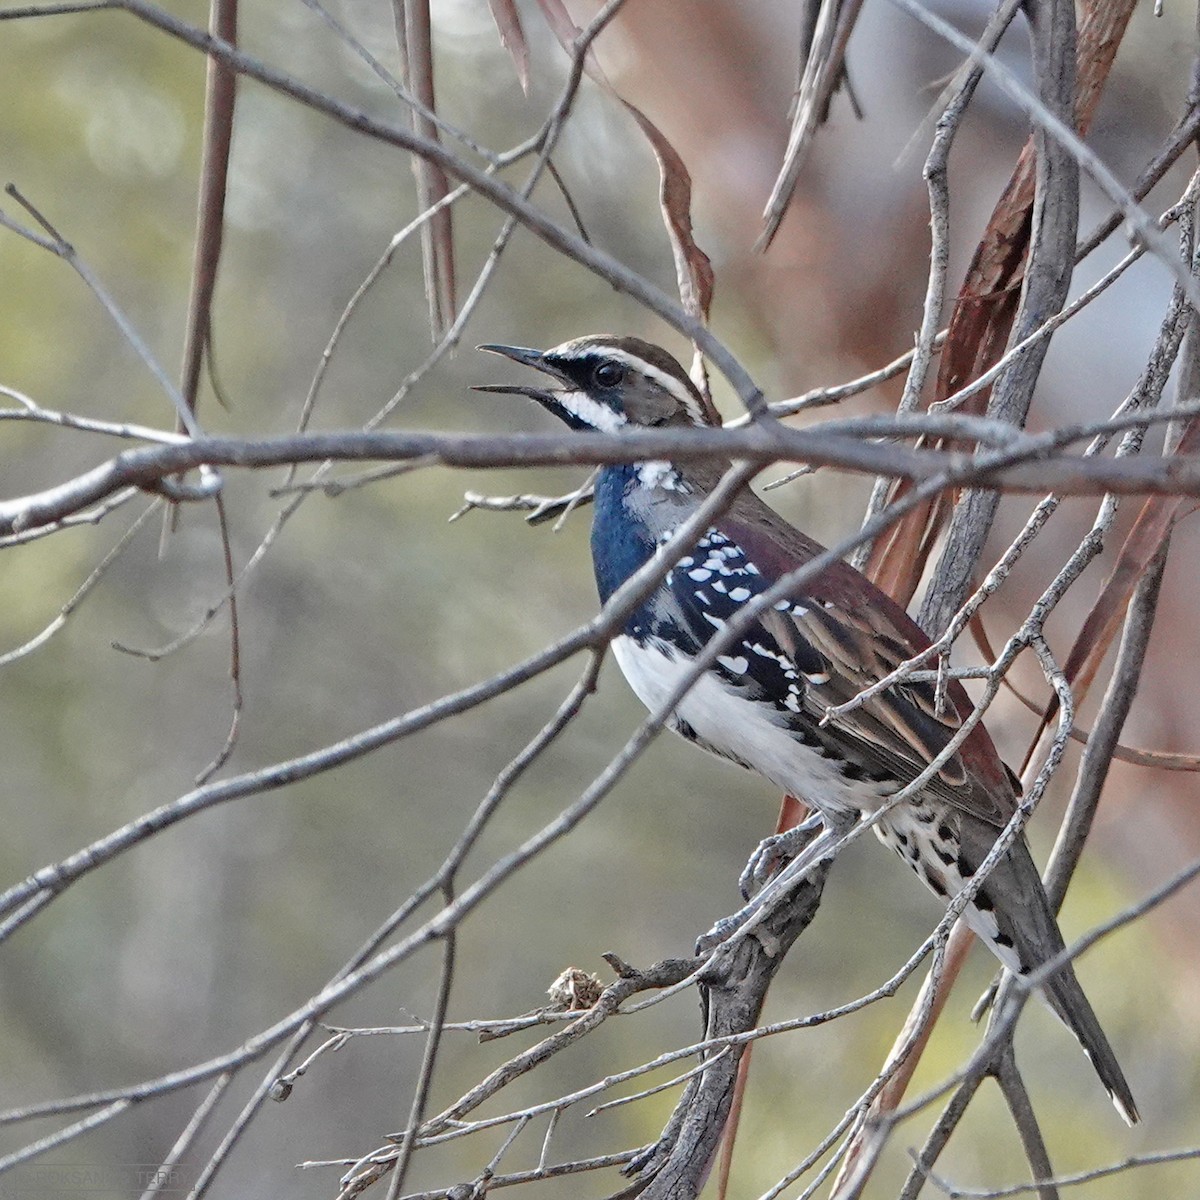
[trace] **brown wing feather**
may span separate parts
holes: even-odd
[[[780,646],[792,654],[799,634],[818,652],[827,663],[828,681],[809,676],[806,703],[810,715],[821,720],[827,708],[842,704],[930,645],[930,641],[904,610],[847,563],[837,561],[799,589],[795,599],[807,611],[792,615],[774,612],[763,621]],[[957,680],[947,688],[948,711],[937,713],[933,684],[909,682],[888,689],[849,712],[828,721],[826,729],[903,779],[913,779],[948,743],[974,706]],[[1010,818],[1017,802],[1012,782],[985,728],[980,723],[930,781],[928,788],[956,807],[997,827]],[[755,495],[745,493],[717,525],[740,544],[760,569],[776,578],[804,564],[825,548],[788,524]]]

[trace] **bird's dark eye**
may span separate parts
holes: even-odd
[[[614,359],[604,359],[595,366],[592,373],[592,379],[595,385],[604,388],[610,388],[618,386],[624,379],[626,371],[624,364]]]

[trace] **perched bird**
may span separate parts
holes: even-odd
[[[909,681],[896,684],[842,715],[824,721],[828,707],[843,704],[931,644],[904,610],[856,570],[839,559],[762,613],[739,639],[729,644],[679,701],[667,723],[686,739],[758,773],[815,810],[829,828],[843,828],[877,811],[941,752],[973,708],[964,688],[952,681],[946,707],[939,712],[933,683]],[[667,699],[695,657],[758,594],[824,550],[745,489],[679,558],[661,584],[630,614],[611,648],[633,691],[653,710]],[[484,389],[530,396],[577,431],[706,426],[706,405],[682,367],[665,350],[636,338],[590,335],[544,351],[499,345],[480,347],[550,375],[556,387],[492,385]],[[874,830],[946,902],[974,875],[1018,804],[1020,783],[1002,762],[986,729],[980,723],[917,795],[887,810]],[[602,602],[655,555],[712,491],[729,462],[694,465],[654,461],[605,466],[596,477],[591,545]],[[1065,945],[1024,838],[1001,858],[963,913],[968,924],[1011,972],[1029,973],[1062,951]],[[1131,1124],[1139,1118],[1133,1096],[1096,1015],[1068,963],[1044,984],[1045,999],[1082,1044],[1121,1115]]]

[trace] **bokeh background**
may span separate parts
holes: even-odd
[[[578,661],[338,772],[200,814],[83,879],[0,950],[0,1086],[4,1108],[154,1077],[231,1049],[308,998],[439,862],[500,769],[550,715],[583,665]],[[864,121],[838,99],[777,244],[764,256],[750,249],[783,146],[797,69],[797,12],[789,2],[634,2],[599,43],[606,72],[671,138],[694,176],[697,236],[717,270],[714,326],[774,399],[855,376],[904,352],[918,323],[929,244],[922,167],[929,107],[957,59],[882,0],[868,5],[849,54]],[[229,773],[304,753],[504,669],[595,611],[584,511],[557,534],[508,514],[475,513],[448,525],[466,490],[561,492],[582,473],[422,471],[305,504],[240,592],[245,710]],[[190,629],[224,590],[221,543],[213,511],[195,506],[163,544],[152,518],[52,639],[1,668],[2,878],[9,884],[186,791],[221,747],[230,718],[228,619],[157,662],[113,648],[159,649]],[[169,370],[180,360],[192,250],[205,66],[196,53],[118,11],[0,22],[2,171],[71,241]],[[694,936],[736,905],[735,880],[751,848],[772,828],[778,798],[764,785],[664,737],[578,831],[507,885],[462,927],[452,1017],[497,1017],[532,1009],[564,966],[605,972],[602,950],[641,964],[690,951]],[[206,389],[199,414],[207,429],[245,435],[293,429],[325,343],[349,298],[416,203],[406,158],[243,81],[213,338],[225,405]],[[1028,1012],[1017,1047],[1061,1171],[1200,1142],[1195,892],[1097,946],[1079,968],[1141,1101],[1145,1125],[1129,1133],[1116,1120],[1073,1041],[1043,1011]],[[549,428],[546,418],[518,399],[470,393],[499,369],[469,347],[484,340],[547,345],[590,331],[631,331],[685,349],[658,321],[519,231],[457,352],[424,378],[389,418],[389,427],[487,431]],[[52,408],[167,427],[173,420],[165,397],[74,272],[45,251],[0,231],[0,381]],[[420,1043],[375,1036],[326,1057],[254,1122],[213,1187],[217,1196],[335,1195],[337,1169],[295,1170],[302,1160],[355,1158],[405,1122]],[[735,1194],[757,1196],[807,1151],[871,1081],[915,993],[914,986],[848,1020],[759,1047],[748,1100]],[[821,1010],[880,984],[933,925],[939,909],[872,841],[839,861],[818,919],[775,984],[768,1019]],[[626,114],[586,83],[555,159],[594,240],[671,291],[675,276],[659,216],[655,161]],[[1118,768],[1063,922],[1069,934],[1104,919],[1200,852],[1194,776]],[[444,0],[434,6],[440,111],[485,144],[502,149],[535,131],[565,78],[566,58],[533,9],[523,9],[533,53],[531,94],[523,95],[482,0]],[[1145,262],[1054,342],[1034,416],[1038,424],[1107,414],[1136,380],[1170,291],[1166,270]],[[313,427],[350,429],[368,420],[431,349],[417,243],[406,244],[351,320],[329,370]],[[1186,11],[1136,14],[1090,140],[1123,180],[1132,180],[1181,111],[1195,38]],[[522,779],[468,863],[468,878],[542,826],[605,766],[642,714],[610,665],[577,725]],[[1186,520],[1176,534],[1152,653],[1126,741],[1175,751],[1200,745],[1195,657],[1196,529]],[[0,654],[37,636],[132,520],[129,508],[103,522],[5,551],[0,578]],[[352,105],[399,121],[400,104],[309,7],[283,0],[243,7],[243,47]],[[1024,122],[985,85],[952,159],[954,284],[1025,135]],[[510,1108],[578,1087],[697,1035],[693,996],[606,1029],[515,1089]],[[201,1096],[195,1091],[153,1099],[48,1159],[114,1169],[101,1194],[128,1196],[120,1165],[160,1161]],[[0,487],[5,498],[50,485],[114,452],[97,438],[8,422],[0,426]],[[996,1094],[985,1088],[940,1166],[958,1185],[995,1185],[1025,1178],[1018,1143]],[[333,1014],[338,1025],[390,1025],[429,1015],[438,961],[432,951],[392,973]],[[604,1153],[652,1139],[670,1109],[671,1093],[594,1119],[565,1118],[551,1157]],[[826,472],[772,494],[789,515],[826,540],[854,527],[869,485]],[[996,642],[1089,522],[1092,506],[1073,501],[987,616]],[[244,564],[279,510],[281,475],[226,474],[234,559]],[[938,1081],[976,1042],[967,1013],[992,968],[976,955],[916,1081]],[[453,1035],[443,1056],[432,1103],[439,1108],[519,1047]],[[1184,1162],[1085,1185],[1087,1197],[1194,1195],[1200,1168]],[[456,207],[460,280],[473,279],[502,220],[480,199]],[[389,6],[344,4],[333,9],[386,65],[397,59]],[[412,1188],[470,1176],[498,1143],[418,1158]],[[1011,762],[1021,759],[1031,719],[1003,700],[989,721]],[[232,1089],[183,1173],[213,1150],[265,1065]],[[1101,562],[1051,624],[1063,653],[1105,570]],[[23,1166],[0,1180],[0,1195],[65,1195],[60,1177]],[[873,1194],[894,1192],[921,1125],[896,1140]],[[540,1185],[542,1196],[601,1195],[618,1187],[613,1178]],[[1031,831],[1044,852],[1070,771]],[[940,6],[969,33],[983,27],[983,5]],[[5,1151],[58,1126],[49,1122],[5,1130]],[[1185,178],[1178,170],[1150,198],[1153,212],[1177,198]],[[1022,522],[1023,501],[1004,505],[996,546]],[[1120,255],[1114,245],[1079,269],[1080,287]],[[1023,33],[1005,40],[1006,61],[1024,72]],[[536,198],[566,222],[563,200],[546,185]],[[845,411],[894,403],[885,387]],[[1082,229],[1107,212],[1088,192]],[[203,24],[201,5],[176,3],[176,15]],[[537,1159],[533,1142],[505,1165]]]

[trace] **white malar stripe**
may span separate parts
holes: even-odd
[[[560,391],[553,393],[554,400],[567,412],[586,425],[601,432],[615,433],[628,424],[627,419],[623,415],[596,401],[582,391]]]

